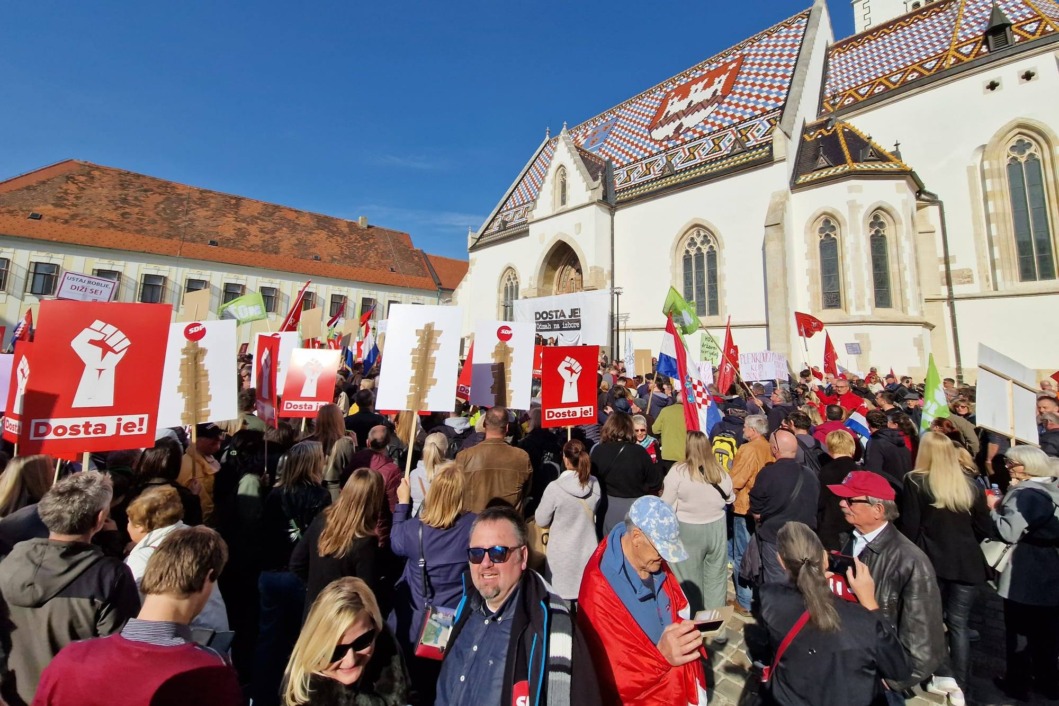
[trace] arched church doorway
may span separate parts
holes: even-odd
[[[565,242],[558,242],[546,257],[541,279],[545,295],[575,293],[583,290],[583,270],[582,265],[575,251]]]

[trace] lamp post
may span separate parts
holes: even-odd
[[[621,359],[620,340],[620,297],[623,292],[623,288],[615,286],[612,290],[615,296],[614,332],[613,345],[612,344],[613,358],[615,361]]]

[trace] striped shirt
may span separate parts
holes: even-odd
[[[134,618],[128,621],[120,633],[122,637],[131,641],[147,643],[158,646],[177,646],[193,642],[191,629],[188,625],[173,622],[163,621],[142,620]]]

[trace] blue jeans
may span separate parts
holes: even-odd
[[[305,586],[295,574],[287,571],[265,571],[260,574],[258,585],[260,598],[260,627],[251,690],[254,706],[278,706],[280,702],[279,692],[281,680],[289,658],[299,634],[306,595]]]
[[[753,593],[752,587],[748,585],[741,585],[738,577],[740,566],[750,540],[750,536],[745,516],[735,515],[733,525],[734,535],[731,542],[731,555],[733,566],[733,582],[735,586],[737,603],[746,610],[750,610]]]

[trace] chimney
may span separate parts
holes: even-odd
[[[368,218],[365,216],[360,216],[358,219],[358,223],[360,227],[366,229],[368,226]]]

